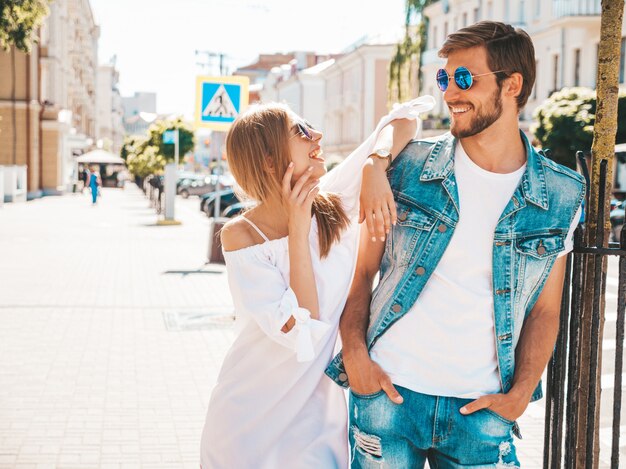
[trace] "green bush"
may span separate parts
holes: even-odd
[[[141,178],[144,178],[149,175],[161,173],[165,167],[166,161],[164,157],[158,153],[158,147],[152,146],[147,146],[140,154],[128,154],[126,161],[127,166],[130,173]]]
[[[595,122],[596,104],[596,91],[586,88],[578,87],[576,88],[566,88],[554,93],[535,110],[533,115],[535,122],[530,129],[543,149],[551,149],[551,157],[557,162],[574,169],[576,165],[575,156],[577,151],[590,151],[593,139],[593,127]],[[618,131],[616,137],[616,143],[626,143],[626,92],[620,92],[618,103]]]
[[[180,117],[172,120],[162,120],[151,124],[148,130],[148,145],[154,146],[158,147],[159,154],[164,156],[167,162],[170,163],[175,161],[175,148],[174,144],[163,144],[163,133],[168,130],[174,130],[178,129],[179,133],[179,153],[180,163],[183,163],[185,155],[194,149],[194,137],[193,128]]]

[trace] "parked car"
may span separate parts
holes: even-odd
[[[242,212],[256,205],[256,203],[252,201],[246,201],[240,202],[229,204],[222,212],[221,217],[232,218],[238,215]]]
[[[212,176],[207,176],[200,179],[189,178],[181,180],[177,188],[177,192],[184,198],[187,198],[191,195],[197,195],[199,196],[214,191],[217,183],[217,176],[211,175]]]
[[[200,210],[204,212],[209,217],[214,217],[215,202],[218,192],[214,191],[203,195],[200,198]],[[222,210],[231,204],[240,202],[232,188],[227,188],[219,191],[220,199],[220,209]]]
[[[620,242],[620,237],[622,228],[625,222],[626,201],[618,201],[614,199],[611,202],[611,210],[610,214],[611,230],[611,235],[612,239],[616,242]]]

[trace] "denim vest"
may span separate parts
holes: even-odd
[[[533,308],[558,255],[564,248],[564,241],[585,193],[584,179],[577,173],[546,158],[530,145],[524,134],[520,133],[526,147],[527,167],[518,186],[497,223],[493,239],[492,278],[496,351],[502,392],[507,392],[511,389],[515,368],[515,351],[525,319]],[[394,161],[389,172],[389,178],[397,206],[398,220],[387,239],[379,274],[380,281],[374,291],[370,306],[370,319],[366,340],[369,351],[387,329],[411,309],[446,250],[459,219],[459,200],[454,172],[454,153],[456,139],[448,133],[438,138],[411,142]],[[340,353],[333,360],[326,371],[328,376],[344,388],[349,385]],[[541,382],[531,397],[532,402],[542,397]]]

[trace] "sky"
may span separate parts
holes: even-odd
[[[236,68],[254,62],[259,54],[303,50],[325,53],[338,53],[366,35],[382,34],[398,38],[403,31],[405,0],[318,0],[314,1],[280,0],[178,0],[174,2],[162,0],[90,0],[95,19],[100,28],[99,49],[99,64],[108,63],[114,55],[120,75],[119,85],[122,96],[129,96],[138,91],[157,92],[157,112],[182,114],[189,118],[193,117],[195,98],[195,75],[218,75],[217,60],[213,71],[200,67],[197,62],[206,62],[206,55],[196,55],[195,50],[226,54],[225,62],[231,72]]]

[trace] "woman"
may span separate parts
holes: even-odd
[[[92,201],[92,205],[95,205],[97,202],[97,198],[99,194],[99,188],[101,185],[101,180],[100,175],[96,168],[97,167],[93,167],[90,174],[89,179],[89,186],[91,191]]]
[[[349,289],[355,265],[358,239],[359,197],[362,170],[375,145],[378,134],[385,125],[397,118],[415,119],[418,113],[430,109],[432,98],[425,97],[397,108],[380,122],[374,134],[343,162],[327,174],[319,145],[322,135],[285,107],[277,104],[253,107],[234,123],[227,138],[227,153],[230,170],[241,189],[259,204],[225,226],[221,235],[230,286],[240,331],[226,357],[210,402],[202,438],[201,465],[203,469],[343,468],[348,466],[347,417],[343,391],[323,374],[334,352],[339,320]],[[415,134],[416,122],[407,119],[394,123],[392,153],[396,156]],[[390,127],[379,138],[390,138]]]

